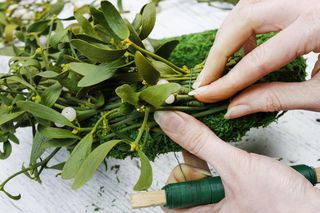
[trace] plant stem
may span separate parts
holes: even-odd
[[[162,78],[169,81],[181,81],[192,80],[196,80],[196,75],[194,78],[193,76],[190,80],[190,77],[175,78]]]
[[[110,125],[110,127],[115,127],[120,125],[138,118],[142,116],[141,115],[139,112],[139,114],[135,114],[130,116],[127,118],[116,123]]]
[[[155,54],[144,49],[137,45],[133,42],[129,40],[127,42],[133,47],[138,50],[145,54],[150,56],[160,61],[161,61],[169,66],[174,69],[182,73],[187,74],[189,73],[189,71],[185,69],[183,69],[175,65],[171,62]]]
[[[66,107],[65,106],[55,103],[54,106],[55,107],[62,110]]]
[[[101,122],[102,121],[105,119],[106,119],[106,117],[111,115],[112,113],[117,112],[117,109],[113,109],[115,110],[112,110],[108,112],[103,114],[96,123],[94,127],[93,127],[91,131],[93,134],[96,130],[98,126]]]
[[[211,108],[208,110],[194,114],[192,115],[197,118],[202,117],[215,113],[223,111],[227,109],[228,105],[229,104],[226,104],[224,105]]]
[[[196,111],[208,109],[211,106],[207,105],[209,106],[198,107],[182,106],[163,106],[156,109],[156,111],[167,110],[185,111]]]
[[[105,110],[117,108],[123,103],[119,102],[116,102],[118,103],[107,104],[103,109]]]
[[[135,140],[134,142],[137,146],[139,142],[140,141],[145,130],[147,126],[148,119],[150,111],[150,108],[147,107],[145,110],[145,112],[143,122],[139,130],[138,135]]]
[[[4,187],[10,180],[19,175],[34,169],[38,168],[40,166],[46,165],[54,156],[60,149],[61,148],[56,148],[47,158],[42,161],[35,164],[27,168],[23,169],[18,172],[15,173],[9,177],[1,184],[0,185],[0,191],[4,191]]]
[[[117,132],[117,133],[121,133],[134,129],[138,128],[138,127],[142,125],[140,124],[135,124],[130,126],[129,126],[118,131]],[[108,135],[107,134],[106,139],[109,139],[117,135],[116,133],[112,133]]]

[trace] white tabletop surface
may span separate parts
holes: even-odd
[[[52,213],[119,212],[161,212],[160,208],[153,208],[141,210],[131,210],[128,197],[139,175],[138,160],[134,159],[127,159],[122,161],[108,158],[108,171],[102,166],[91,181],[78,191],[71,190],[69,181],[65,181],[58,177],[55,177],[56,171],[45,171],[42,175],[42,184],[33,181],[24,176],[19,176],[7,185],[7,190],[14,193],[22,193],[22,198],[18,201],[9,200],[4,194],[0,193],[0,213]],[[295,164],[304,163],[313,166],[320,166],[320,123],[315,120],[320,117],[319,113],[296,110],[287,113],[277,121],[265,129],[252,129],[243,141],[237,145],[249,151],[258,153],[273,157],[281,157],[283,162],[289,164]],[[222,10],[202,4],[198,4],[193,0],[164,0],[160,5],[156,27],[152,34],[153,38],[159,38],[178,35],[210,29],[217,28],[229,11]],[[32,140],[31,130],[27,129],[20,129],[17,133],[20,139],[20,145],[13,145],[13,152],[9,159],[0,162],[0,182],[16,171],[20,169],[23,162],[28,163]],[[177,161],[172,153],[158,157],[153,164],[154,180],[151,190],[162,188],[171,169],[177,165]],[[131,20],[133,16],[147,0],[124,0],[124,7],[132,12],[126,16]],[[317,57],[314,53],[306,56],[308,64],[308,72],[309,74]],[[7,71],[7,58],[0,57],[1,72]],[[66,153],[60,151],[52,163],[66,159]],[[120,170],[111,169],[113,165],[120,165]],[[64,12],[66,16],[73,11],[67,8]],[[181,159],[180,153],[177,157]]]

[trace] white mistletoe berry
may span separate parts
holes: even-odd
[[[170,104],[174,103],[175,99],[175,96],[173,95],[171,95],[165,100],[166,104]]]
[[[159,82],[158,80],[157,85],[160,85],[169,83],[167,80],[163,79],[159,79]]]
[[[70,121],[72,122],[73,121],[76,119],[76,110],[72,107],[67,107],[63,109],[61,113],[64,117],[65,117]]]

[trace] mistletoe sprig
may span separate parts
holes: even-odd
[[[140,157],[141,173],[134,190],[147,190],[152,183],[152,169],[150,163],[159,154],[182,149],[171,142],[157,126],[151,115],[155,110],[179,110],[187,112],[202,120],[220,136],[227,141],[238,140],[252,127],[264,126],[277,119],[277,113],[256,114],[242,119],[227,121],[223,117],[229,100],[213,104],[200,103],[188,94],[192,84],[203,67],[203,62],[215,36],[215,30],[173,39],[155,40],[148,37],[156,24],[156,7],[154,3],[146,4],[131,23],[122,17],[120,11],[108,1],[102,1],[99,8],[86,5],[85,9],[75,10],[74,15],[66,20],[61,20],[55,15],[45,15],[39,20],[35,20],[21,27],[17,27],[15,35],[18,42],[8,44],[4,49],[14,55],[10,60],[10,73],[0,74],[0,140],[4,149],[0,154],[0,159],[7,159],[12,151],[12,143],[20,143],[15,134],[17,129],[23,127],[32,127],[33,141],[29,164],[0,184],[0,190],[13,199],[19,199],[20,195],[12,195],[5,188],[6,184],[17,175],[23,174],[36,181],[41,181],[40,174],[47,169],[61,170],[62,179],[74,179],[72,189],[77,189],[84,185],[94,174],[101,163],[109,156],[121,159],[128,157]],[[305,77],[305,64],[303,59],[298,59],[289,65],[261,81],[283,80],[288,81],[300,81]],[[71,153],[65,161],[49,167],[50,160],[61,150],[67,150]],[[240,51],[228,61],[226,73],[242,58]],[[74,21],[65,28],[63,21]],[[49,157],[43,158],[44,152],[50,152]],[[148,43],[152,48],[146,48]]]
[[[156,125],[148,119],[150,113],[157,109],[179,109],[180,105],[167,107],[162,105],[170,96],[170,103],[182,99],[192,99],[185,94],[189,91],[186,85],[168,82],[170,81],[181,82],[195,79],[196,75],[191,76],[189,69],[185,67],[181,68],[154,52],[146,50],[143,42],[151,32],[155,24],[156,18],[156,9],[153,3],[145,5],[132,24],[122,18],[116,8],[108,1],[102,1],[99,10],[91,6],[88,20],[81,11],[76,11],[74,15],[76,23],[64,28],[61,20],[54,16],[47,16],[44,20],[36,21],[25,27],[17,29],[17,38],[24,46],[15,45],[11,46],[16,56],[10,60],[10,73],[1,75],[1,100],[0,123],[2,127],[3,151],[0,156],[3,160],[11,154],[11,142],[18,143],[15,133],[16,129],[25,126],[32,126],[34,138],[29,167],[23,169],[2,183],[0,189],[12,198],[17,199],[21,197],[10,195],[5,189],[6,183],[14,177],[22,173],[35,180],[40,180],[40,175],[43,170],[48,168],[47,164],[51,157],[42,161],[41,157],[45,150],[55,148],[54,155],[62,148],[67,148],[72,153],[65,163],[52,168],[62,168],[61,178],[74,180],[73,188],[76,189],[84,185],[91,177],[112,148],[120,144],[126,144],[130,147],[130,151],[137,153],[141,160],[141,175],[135,187],[136,190],[145,190],[152,184],[152,175],[150,163],[143,149],[150,130]],[[117,128],[131,119],[143,119],[141,124],[137,123],[127,127],[127,130],[137,129],[138,133],[135,140],[128,139],[122,133],[125,129],[117,130]],[[111,139],[104,143],[98,141],[96,135],[98,130]],[[185,110],[195,111],[209,108],[209,106],[183,106]],[[100,117],[93,125],[87,120],[94,116]],[[157,51],[166,50],[168,44],[163,44]],[[45,44],[38,39],[42,36],[46,37]],[[185,90],[184,95],[177,92]],[[161,77],[162,83],[158,84]]]

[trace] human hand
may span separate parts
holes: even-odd
[[[214,167],[221,177],[225,188],[225,198],[220,203],[180,210],[173,210],[165,209],[165,212],[202,212],[224,212],[228,213],[247,212],[245,213],[258,212],[270,213],[279,212],[302,212],[307,213],[316,212],[320,212],[320,191],[311,185],[302,175],[278,161],[270,158],[255,154],[249,153],[234,147],[218,138],[209,128],[191,116],[181,112],[168,112],[160,111],[155,113],[155,119],[162,129],[171,139],[179,144],[186,150],[204,160]],[[205,171],[183,165],[182,168],[187,179],[190,180],[201,178],[207,175]],[[180,168],[175,168],[170,176],[169,182],[179,182],[184,181],[184,177],[181,173]]]
[[[312,79],[301,83],[279,83],[281,82],[260,84],[248,87],[269,73],[278,69],[287,64],[298,56],[308,53],[312,51],[320,53],[320,2],[316,0],[303,1],[299,0],[241,0],[231,12],[222,25],[218,32],[213,46],[210,52],[203,70],[193,85],[195,90],[190,93],[195,96],[198,100],[205,102],[216,102],[233,96],[244,89],[249,87],[234,98],[228,108],[228,111],[225,117],[231,119],[257,112],[277,111],[295,109],[303,109],[316,111],[320,111],[320,74],[317,73],[320,69],[320,57],[314,68],[312,74]],[[247,55],[226,75],[221,77],[228,58],[243,46]],[[279,32],[278,34],[260,46],[256,47],[255,40],[255,34],[271,32]]]

